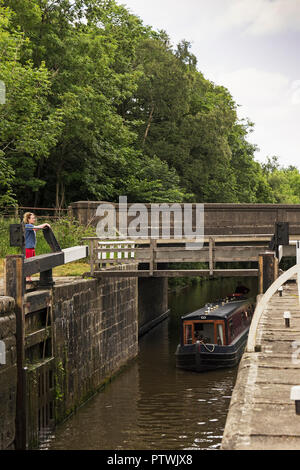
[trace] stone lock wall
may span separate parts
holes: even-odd
[[[168,307],[168,278],[139,278],[138,283],[138,299],[139,321],[139,334],[140,336],[147,332],[151,328],[167,317],[169,312]]]
[[[15,302],[13,298],[9,297],[0,296],[0,450],[14,448],[15,428],[16,397],[17,377],[16,352],[16,340],[15,336],[16,328],[15,314],[14,312]]]
[[[57,422],[62,419],[93,394],[115,373],[138,353],[138,339],[137,278],[108,278],[101,280],[94,279],[80,280],[59,286],[55,286],[53,290],[54,349],[54,355],[56,359],[56,400]]]
[[[27,320],[25,331],[26,354],[27,374],[26,378],[27,440],[29,448],[36,445],[48,431],[48,417],[50,427],[55,423],[59,423],[94,394],[124,366],[138,355],[138,337],[164,318],[167,310],[167,279],[147,279],[138,281],[136,277],[112,277],[101,279],[67,279],[57,280],[52,290],[47,290],[32,292],[26,296],[25,316]],[[5,364],[0,364],[0,449],[15,449],[16,426],[17,370],[15,301],[12,297],[0,297],[0,346],[5,344]],[[33,323],[28,322],[29,318],[42,320],[49,311],[47,338],[43,329],[33,332],[37,343],[31,346],[43,353],[43,359],[32,358],[35,362],[29,367],[31,344],[29,340]],[[119,270],[132,269],[133,265],[128,264],[112,268]]]

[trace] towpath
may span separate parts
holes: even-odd
[[[257,334],[257,345],[261,347],[259,352],[245,353],[240,363],[236,384],[232,396],[222,441],[222,450],[291,450],[300,449],[300,416],[295,413],[295,403],[290,398],[291,386],[300,385],[300,313],[297,284],[294,282],[283,285],[283,297],[276,294],[272,297],[262,316]],[[283,315],[284,311],[291,311],[290,327],[286,327]]]

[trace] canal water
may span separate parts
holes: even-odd
[[[236,279],[226,278],[206,281],[170,294],[169,299],[170,314],[168,318],[145,335],[140,340],[138,357],[133,361],[100,392],[91,399],[64,423],[58,426],[51,440],[42,447],[54,450],[177,450],[216,449],[220,447],[230,400],[237,373],[237,367],[216,371],[197,373],[180,370],[175,367],[175,353],[180,335],[180,316],[201,307],[205,303],[226,295],[236,288]],[[251,294],[256,295],[257,287],[257,278],[242,279],[243,284],[249,286]]]

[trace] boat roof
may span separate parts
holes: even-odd
[[[188,314],[181,317],[182,320],[203,319],[215,319],[226,318],[232,314],[239,306],[249,303],[249,300],[245,298],[237,300],[231,300],[227,303],[222,304],[222,300],[218,302],[207,304],[203,307],[193,312]],[[210,306],[210,311],[207,310]]]

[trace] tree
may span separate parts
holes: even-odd
[[[153,139],[150,139],[150,144],[146,146],[150,131],[154,126],[154,133],[156,128],[167,123],[176,121],[184,114],[188,111],[187,97],[189,85],[187,76],[181,66],[180,60],[176,58],[168,45],[164,42],[158,39],[146,38],[138,45],[136,52],[136,67],[140,69],[141,73],[138,81],[138,86],[133,100],[128,108],[127,112],[131,119],[137,120],[141,123],[139,131],[139,137],[142,147],[147,151],[149,146],[152,147]]]
[[[13,202],[13,192],[22,204],[61,207],[76,199],[93,199],[117,201],[120,194],[137,201],[255,202],[296,201],[298,188],[297,170],[277,168],[275,161],[262,166],[254,159],[255,147],[246,140],[253,124],[237,120],[236,104],[228,90],[207,80],[197,68],[197,61],[188,41],[183,40],[174,49],[166,31],[154,31],[124,7],[111,0],[0,0],[1,10],[0,37],[0,79],[5,81],[8,91],[6,104],[0,108],[0,151],[1,197]]]
[[[298,170],[293,165],[286,168],[280,165],[278,156],[267,157],[267,161],[261,165],[265,176],[272,191],[273,197],[275,203],[294,204],[300,204],[300,175]]]
[[[18,198],[23,194],[23,201],[27,201],[25,194],[37,191],[45,182],[35,175],[37,163],[41,158],[47,158],[51,147],[55,144],[61,129],[59,111],[52,112],[49,108],[47,99],[50,91],[49,75],[43,63],[39,68],[35,68],[30,60],[23,65],[20,61],[20,55],[23,47],[29,48],[28,42],[22,33],[11,27],[12,12],[7,8],[0,6],[0,78],[6,85],[6,103],[0,107],[0,153],[2,161],[2,170],[7,176],[4,186],[11,196],[14,191]]]
[[[254,153],[258,148],[254,145],[249,143],[246,139],[248,133],[252,131],[254,124],[246,120],[246,121],[237,122],[235,123],[229,136],[229,144],[232,152],[231,165],[234,171],[236,182],[236,195],[238,202],[245,203],[272,203],[274,200],[272,189],[269,184],[260,164],[254,160]]]

